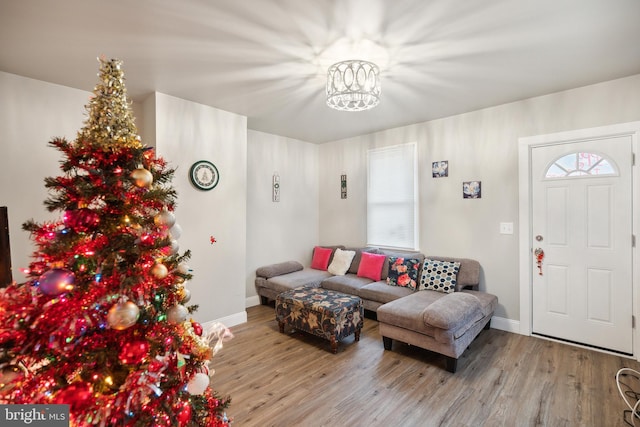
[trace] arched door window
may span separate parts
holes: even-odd
[[[584,152],[574,152],[563,156],[555,160],[547,169],[545,173],[545,179],[549,179],[568,178],[584,176],[614,176],[619,174],[614,162],[596,153]]]

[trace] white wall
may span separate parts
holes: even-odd
[[[201,322],[229,318],[229,324],[241,322],[246,302],[251,306],[256,300],[253,282],[256,266],[293,259],[308,264],[311,249],[315,243],[357,245],[366,243],[366,150],[370,147],[418,141],[420,178],[420,248],[424,253],[478,258],[484,268],[480,287],[498,295],[501,302],[496,315],[509,319],[519,320],[518,244],[516,235],[499,235],[498,223],[511,221],[518,230],[517,147],[518,137],[640,120],[640,75],[621,79],[441,119],[320,145],[247,130],[245,117],[157,93],[142,105],[144,128],[140,130],[144,141],[178,169],[173,184],[178,192],[177,218],[183,229],[181,248],[193,250],[194,279],[187,285],[200,308],[195,317]],[[54,136],[64,136],[73,141],[84,120],[85,106],[91,93],[0,72],[0,204],[9,207],[13,270],[16,281],[25,278],[18,270],[27,266],[33,247],[21,224],[30,217],[39,222],[53,217],[42,205],[47,196],[42,179],[59,174],[59,153],[46,145]],[[210,192],[195,191],[186,177],[191,164],[198,159],[211,159],[221,173],[220,185]],[[463,180],[482,180],[482,200],[462,200],[461,189]],[[449,178],[431,179],[431,161],[450,160]],[[281,175],[281,203],[271,203],[271,177],[276,170]],[[348,176],[348,199],[340,199],[340,174]],[[211,246],[208,238],[213,235],[219,242]]]
[[[47,144],[56,137],[64,137],[70,141],[75,140],[77,133],[82,127],[85,116],[85,107],[92,93],[27,78],[8,73],[0,72],[0,206],[8,206],[10,241],[12,256],[12,275],[16,282],[24,281],[25,277],[21,272],[21,268],[26,268],[31,260],[30,256],[35,249],[27,233],[20,227],[26,220],[33,219],[39,222],[59,219],[61,212],[48,213],[43,203],[47,197],[47,191],[44,186],[44,178],[62,174],[58,163],[62,158],[60,152]]]
[[[169,161],[169,165],[177,169],[172,184],[178,193],[176,218],[183,231],[179,242],[181,247],[180,252],[190,248],[192,256],[188,263],[193,270],[194,278],[186,284],[191,293],[191,303],[200,305],[194,317],[199,322],[223,320],[228,326],[246,321],[245,300],[246,243],[247,145],[247,118],[243,116],[155,92],[144,104],[146,112],[152,107],[156,117],[145,114],[145,128],[154,127],[144,134],[155,132],[156,153]],[[190,166],[198,160],[209,160],[217,167],[220,177],[218,185],[210,191],[201,191],[192,186],[188,177]],[[213,245],[210,241],[211,235],[218,241]]]
[[[223,320],[229,325],[245,322],[246,208],[246,180],[247,172],[246,117],[156,93],[144,106],[136,105],[135,113],[143,116],[146,129],[139,131],[146,145],[156,146],[157,152],[178,169],[172,183],[178,192],[176,216],[183,229],[183,234],[179,241],[182,250],[191,249],[192,255],[189,265],[194,269],[194,279],[187,284],[192,294],[191,303],[200,305],[193,318],[199,321]],[[85,119],[85,107],[92,93],[0,72],[0,206],[8,206],[13,277],[17,282],[26,279],[19,270],[28,266],[35,248],[26,233],[20,228],[23,222],[32,218],[39,222],[58,218],[61,213],[48,213],[43,203],[47,196],[43,178],[62,174],[58,164],[62,156],[46,143],[58,136],[74,140]],[[213,191],[201,192],[191,187],[187,175],[190,165],[198,159],[209,159],[215,163],[221,175],[220,183]],[[219,243],[210,245],[210,236],[215,236]]]
[[[518,159],[517,146],[519,137],[640,120],[640,74],[630,77],[530,99],[450,117],[320,145],[320,229],[321,243],[365,244],[366,237],[366,150],[371,147],[417,141],[419,160],[420,209],[420,230],[419,249],[427,254],[477,258],[482,266],[481,288],[499,296],[498,316],[519,321],[518,235],[499,235],[499,222],[514,222],[514,230],[518,230]],[[480,180],[482,184],[482,199],[462,199],[462,181]],[[431,163],[438,160],[449,160],[449,178],[431,178]],[[348,175],[349,199],[340,201],[338,190],[339,176],[344,173]]]
[[[258,300],[254,285],[255,271],[259,266],[290,260],[296,260],[309,266],[313,246],[319,242],[318,163],[318,146],[314,144],[256,131],[249,130],[248,135],[247,236],[247,254],[246,293],[248,306],[257,304]],[[281,194],[279,202],[272,202],[272,177],[276,171],[280,177]]]

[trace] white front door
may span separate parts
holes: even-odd
[[[533,147],[531,153],[532,248],[541,250],[545,253],[539,265],[533,250],[532,293],[532,333],[629,354],[633,354],[632,295],[632,138],[628,134],[598,139],[576,141]]]

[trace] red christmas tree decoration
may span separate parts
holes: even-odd
[[[70,404],[72,426],[110,425],[135,426],[228,426],[224,412],[231,399],[219,397],[209,386],[208,364],[230,332],[218,323],[208,331],[188,317],[198,306],[186,306],[190,294],[184,283],[192,277],[186,263],[190,252],[179,253],[177,225],[173,214],[177,192],[170,186],[174,170],[141,143],[127,96],[120,60],[101,60],[98,84],[87,108],[89,118],[73,143],[59,137],[49,142],[65,156],[61,166],[64,175],[44,180],[50,194],[45,204],[50,212],[61,212],[59,220],[38,224],[30,219],[22,227],[30,233],[36,247],[25,283],[14,283],[0,293],[0,403]]]

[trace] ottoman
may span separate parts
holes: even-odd
[[[321,337],[330,341],[332,353],[337,353],[337,343],[351,334],[355,334],[355,341],[359,341],[360,333],[363,325],[364,311],[363,303],[359,297],[319,288],[299,287],[279,294],[276,298],[275,310],[280,332],[284,333],[285,326]]]

